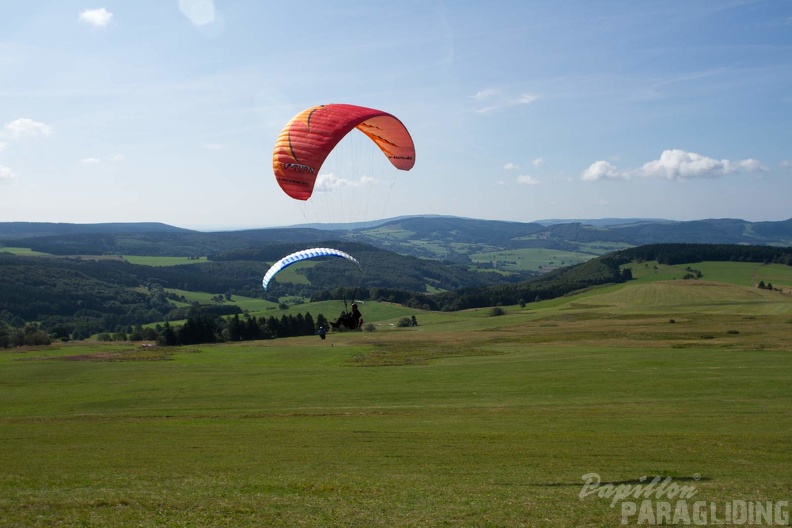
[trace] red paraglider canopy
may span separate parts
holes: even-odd
[[[401,170],[410,170],[415,164],[415,149],[411,136],[401,121],[391,114],[379,110],[346,104],[330,104],[308,108],[290,120],[280,133],[273,152],[273,170],[278,184],[292,199],[307,200],[312,195],[317,176],[322,165],[332,150],[352,129],[357,128],[375,142],[394,167]]]

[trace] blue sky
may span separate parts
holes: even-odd
[[[309,220],[344,221],[350,212],[359,220],[403,215],[436,214],[523,222],[549,218],[645,217],[678,219],[725,218],[778,221],[792,217],[792,2],[713,0],[572,1],[358,0],[269,2],[265,0],[0,1],[0,220],[91,223],[150,221],[203,230],[290,225]],[[322,212],[310,202],[297,204],[278,189],[271,170],[272,147],[282,126],[301,109],[323,103],[349,103],[381,109],[400,117],[416,143],[416,167],[387,180],[367,166],[370,188],[356,203],[377,195],[376,207],[340,206]],[[326,169],[340,182],[347,177],[340,166]],[[334,194],[351,196],[351,185],[340,185]]]

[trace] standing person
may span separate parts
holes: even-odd
[[[353,302],[351,306],[352,311],[351,312],[352,329],[358,329],[362,326],[363,322],[362,315],[358,308],[357,304]]]
[[[326,329],[323,327],[325,326],[320,326],[318,330],[318,334],[323,341],[326,337]]]

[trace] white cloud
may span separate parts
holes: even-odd
[[[782,160],[779,165],[782,167],[789,168],[787,167],[792,167],[792,159],[785,159],[787,160]],[[0,147],[0,151],[2,150]]]
[[[484,101],[491,98],[499,96],[500,90],[493,88],[485,88],[487,89],[480,90],[474,95],[470,97],[477,101]]]
[[[114,154],[106,158],[90,157],[83,158],[79,161],[84,164],[96,164],[104,162],[108,162],[115,163],[120,162],[125,160],[125,156],[121,154]]]
[[[95,9],[87,9],[81,12],[78,19],[95,27],[106,27],[110,22],[113,16],[113,14],[104,8],[99,8]]]
[[[351,180],[339,178],[332,174],[319,174],[316,180],[314,188],[314,192],[332,192],[345,187],[359,187],[365,185],[369,185],[376,182],[374,178],[367,176],[363,176],[358,180]]]
[[[541,97],[535,94],[526,93],[515,95],[504,93],[500,88],[491,87],[479,91],[470,98],[479,103],[479,107],[474,110],[475,113],[486,114],[512,107],[531,104]]]
[[[678,149],[667,149],[661,154],[660,158],[646,163],[638,169],[620,171],[612,164],[606,161],[598,161],[592,164],[582,175],[582,179],[586,181],[596,181],[606,179],[617,179],[626,180],[636,176],[651,178],[661,178],[671,180],[687,180],[701,178],[717,178],[728,174],[757,172],[766,170],[758,160],[748,159],[736,161],[713,159],[699,154]]]
[[[6,144],[4,142],[0,142],[0,152],[3,152],[6,148]]]
[[[535,159],[531,162],[533,166],[533,167],[537,168],[542,166],[544,163],[544,162],[543,158],[540,157]]]
[[[718,160],[698,154],[677,149],[671,149],[663,151],[659,160],[650,161],[635,172],[642,176],[663,178],[671,180],[684,180],[698,178],[715,178],[728,174],[744,172],[756,172],[764,169],[757,160],[749,159],[732,162],[728,160]]]
[[[581,178],[585,181],[596,181],[606,179],[627,179],[630,177],[624,175],[618,171],[616,167],[607,161],[602,160],[595,162],[587,169],[583,173]]]
[[[511,103],[515,105],[527,105],[539,100],[539,95],[526,93],[520,95],[515,99]]]
[[[43,136],[48,136],[52,134],[52,127],[44,123],[38,122],[28,118],[19,118],[5,125],[5,129],[10,133],[12,138],[17,138]]]
[[[10,168],[0,165],[0,183],[9,182],[15,179],[16,175],[12,172]]]
[[[207,150],[217,151],[218,150],[222,150],[225,146],[224,144],[218,143],[208,143],[203,145],[203,148]]]
[[[503,168],[505,170],[519,170],[519,165],[512,163],[506,163]]]
[[[516,178],[516,181],[518,184],[531,186],[540,185],[541,181],[530,175],[521,175]]]

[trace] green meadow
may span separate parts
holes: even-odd
[[[0,526],[384,526],[620,526],[623,502],[595,494],[581,496],[584,475],[596,473],[604,483],[632,485],[660,476],[695,490],[695,500],[715,505],[716,518],[707,510],[709,525],[724,517],[724,505],[733,501],[790,501],[792,497],[792,344],[792,295],[743,284],[745,273],[778,277],[773,283],[792,285],[784,269],[709,266],[705,263],[690,265],[704,272],[703,280],[656,280],[655,270],[627,284],[598,288],[570,297],[504,309],[505,315],[495,316],[487,309],[450,313],[421,312],[385,303],[367,303],[360,308],[377,330],[277,340],[168,349],[130,344],[86,342],[0,352]],[[329,314],[338,303],[289,308]],[[397,328],[393,323],[406,315],[416,315],[419,327]],[[638,515],[625,518],[627,525],[638,525]],[[650,504],[678,499],[661,496]]]
[[[208,262],[207,257],[184,257],[162,256],[146,256],[124,255],[123,259],[132,264],[152,266],[173,266],[178,265],[203,263]]]
[[[499,269],[507,271],[539,271],[546,268],[552,269],[581,263],[591,259],[594,255],[543,248],[526,248],[503,251],[471,253],[471,259],[477,263],[493,263]]]
[[[4,252],[9,253],[16,255],[23,256],[41,256],[48,255],[50,254],[34,251],[30,248],[12,247],[0,247],[0,252]]]

